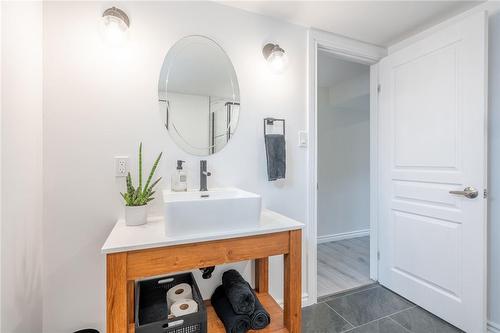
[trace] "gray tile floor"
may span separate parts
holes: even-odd
[[[302,333],[334,333],[339,332],[364,333],[457,333],[462,331],[417,306],[376,283],[353,290],[327,297],[320,298],[318,304],[303,308],[303,316]]]

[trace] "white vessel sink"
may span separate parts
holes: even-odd
[[[178,192],[174,192],[165,190],[163,193],[165,212],[165,230],[166,236],[177,236],[198,234],[205,233],[218,233],[226,231],[242,230],[255,227],[260,224],[261,206],[261,196],[253,193],[244,191],[236,188],[222,188],[202,192],[198,191]]]

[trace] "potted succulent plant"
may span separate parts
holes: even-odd
[[[120,193],[125,201],[125,217],[126,225],[133,226],[144,224],[147,222],[147,204],[155,198],[153,196],[155,192],[154,188],[161,179],[161,177],[156,180],[157,181],[151,182],[162,155],[162,153],[159,154],[150,172],[146,182],[143,187],[142,178],[142,143],[140,143],[139,150],[139,161],[138,184],[136,188],[133,186],[130,171],[126,178],[126,185],[127,191],[124,193]]]

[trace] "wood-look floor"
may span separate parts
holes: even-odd
[[[318,297],[324,296],[359,287],[373,282],[369,277],[369,236],[318,244]]]

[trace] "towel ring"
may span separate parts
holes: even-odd
[[[276,121],[278,121],[282,122],[282,131],[283,137],[285,134],[285,130],[286,126],[285,123],[285,119],[281,119],[268,117],[269,118],[264,118],[264,135],[267,135],[266,125],[274,125],[275,120]]]

